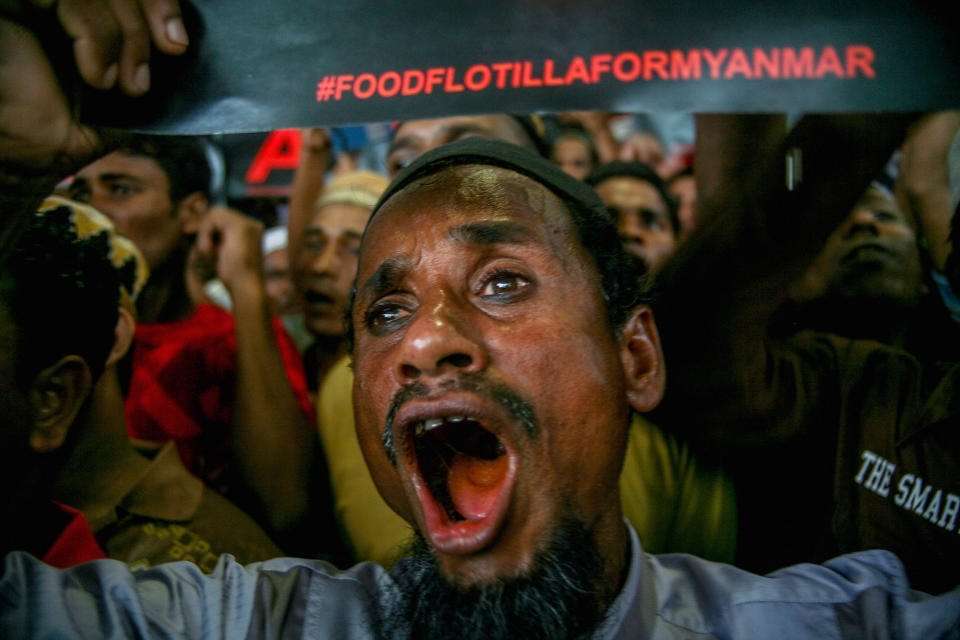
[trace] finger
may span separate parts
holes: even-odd
[[[136,0],[109,0],[110,5],[119,23],[122,36],[122,46],[119,71],[119,80],[121,88],[129,95],[141,95],[150,89],[150,30]]]
[[[218,226],[211,209],[204,217],[199,226],[196,237],[196,246],[199,253],[204,257],[209,258],[213,256],[215,248],[215,237],[218,236]]]
[[[301,139],[304,150],[312,152],[324,152],[329,150],[331,145],[331,136],[329,130],[325,128],[309,128],[301,131]]]
[[[179,3],[175,0],[140,0],[140,9],[147,22],[154,43],[158,50],[167,54],[178,55],[184,52],[189,44],[189,38],[183,22]]]
[[[83,80],[96,88],[107,89],[113,87],[119,77],[120,57],[123,39],[119,23],[110,7],[102,0],[63,0],[57,4],[58,17],[66,33],[72,38],[77,67]]]

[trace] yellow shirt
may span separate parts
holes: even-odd
[[[637,531],[644,549],[648,553],[687,553],[711,560],[730,563],[734,561],[737,533],[737,512],[733,482],[722,468],[699,463],[687,447],[639,414],[633,414],[624,465],[619,481],[623,513]]]
[[[687,448],[641,416],[635,415],[631,425],[624,466],[620,480],[621,499],[624,515],[638,532],[645,551],[652,553],[685,552],[716,561],[731,562],[734,556],[736,536],[736,507],[732,482],[722,469],[698,464]],[[330,371],[319,389],[317,409],[319,433],[328,463],[338,522],[358,561],[370,560],[389,567],[398,557],[411,534],[411,527],[388,507],[377,491],[364,460],[356,438],[351,396],[353,377],[348,358],[342,358]]]

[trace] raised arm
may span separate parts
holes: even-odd
[[[291,269],[296,265],[304,242],[305,233],[313,215],[315,203],[322,193],[328,165],[331,155],[331,143],[329,130],[321,128],[314,128],[302,130],[300,160],[294,176],[289,207],[288,227],[288,252]]]
[[[951,198],[948,163],[948,156],[951,145],[960,128],[960,110],[931,114],[918,121],[910,130],[903,148],[897,191],[901,204],[915,216],[928,247],[935,267],[942,272],[950,250],[950,222],[954,213]],[[960,239],[953,239],[956,244]]]
[[[800,274],[835,226],[840,222],[901,140],[909,117],[897,115],[842,115],[805,117],[787,134],[781,118],[766,116],[730,116],[700,116],[698,120],[697,173],[703,223],[662,271],[658,285],[661,297],[655,307],[669,373],[666,396],[660,414],[681,429],[697,429],[691,435],[718,444],[738,442],[738,438],[763,443],[765,433],[746,433],[776,408],[779,370],[766,349],[766,329],[771,313],[784,301],[787,285]],[[783,438],[783,432],[769,437]]]
[[[260,248],[262,224],[244,215],[221,207],[214,207],[209,212],[198,234],[197,249],[216,266],[217,273],[230,292],[234,305],[237,364],[234,419],[231,446],[242,479],[258,500],[273,533],[282,536],[297,527],[307,515],[311,504],[311,476],[315,450],[315,439],[309,418],[310,406],[302,407],[292,387],[279,349],[263,282]]]

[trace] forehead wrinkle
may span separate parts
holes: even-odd
[[[392,196],[371,219],[371,223],[384,212],[397,206],[418,210],[422,204],[421,198],[432,198],[441,201],[444,206],[475,211],[479,214],[493,214],[499,222],[508,222],[507,213],[526,216],[539,215],[538,223],[543,229],[544,242],[558,259],[566,266],[583,268],[592,265],[588,258],[586,264],[580,264],[585,251],[567,205],[543,184],[513,170],[491,165],[468,165],[449,167],[414,180]],[[528,229],[530,240],[536,235]],[[518,228],[525,225],[514,223]]]
[[[577,248],[581,248],[579,237],[575,230],[571,214],[565,204],[545,186],[531,178],[507,169],[488,166],[480,168],[474,167],[474,171],[463,176],[457,191],[457,199],[464,198],[468,207],[471,203],[485,210],[500,214],[513,213],[524,215],[538,214],[543,231],[542,240],[555,257],[569,269],[577,268],[582,269],[584,265],[573,258],[581,255]],[[527,240],[541,240],[527,228],[517,224],[528,235]]]

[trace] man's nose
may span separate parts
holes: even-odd
[[[875,213],[871,210],[866,208],[858,207],[851,213],[846,222],[847,227],[845,235],[849,237],[862,233],[874,235],[878,235],[877,219]]]
[[[622,216],[620,224],[620,235],[629,241],[640,244],[645,244],[648,231],[647,227],[640,221],[636,215],[631,214]]]
[[[329,275],[333,276],[337,275],[341,266],[341,262],[335,240],[331,241],[324,246],[319,255],[316,255],[311,264],[311,271],[317,275]]]
[[[460,373],[481,371],[486,367],[487,359],[484,349],[475,331],[457,311],[444,302],[438,302],[428,309],[421,307],[405,331],[394,373],[399,383],[405,384],[425,378],[437,378],[456,375]]]

